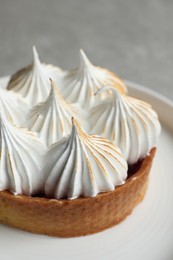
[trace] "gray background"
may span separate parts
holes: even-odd
[[[27,1],[23,0],[0,0],[0,76],[13,73],[19,68],[31,62],[32,55],[31,50],[33,44],[35,44],[40,55],[42,61],[58,65],[63,68],[69,68],[76,67],[78,63],[78,52],[79,48],[83,48],[93,63],[110,69],[116,72],[121,77],[144,85],[159,92],[173,100],[173,0],[167,0],[95,0],[91,1],[83,0],[31,0]]]

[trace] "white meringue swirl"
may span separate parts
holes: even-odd
[[[57,77],[57,75],[61,74],[59,69],[50,65],[46,65],[41,63],[40,61],[35,47],[33,47],[33,63],[29,66],[20,70],[12,76],[8,84],[7,89],[16,92],[26,99],[27,102],[32,105],[45,101],[50,91],[50,84],[49,77],[53,78],[53,79]]]
[[[41,173],[41,167],[43,164],[43,158],[44,147],[36,138],[33,133],[29,132],[25,129],[18,128],[9,123],[8,121],[1,111],[0,122],[0,151],[1,155],[0,160],[0,190],[10,190],[12,193],[17,194],[33,195],[42,191],[43,189],[42,185],[43,185]]]
[[[9,91],[0,87],[0,109],[12,124],[14,124],[18,126],[23,126],[27,127],[27,124],[26,117],[30,108],[27,103],[16,94]]]
[[[87,123],[85,121],[86,113],[75,104],[72,105],[65,101],[54,82],[50,78],[51,84],[51,90],[49,95],[46,101],[41,103],[33,108],[27,116],[26,121],[30,123],[29,129],[34,132],[37,132],[41,140],[48,146],[56,142],[60,139],[70,134],[72,125],[71,120],[72,116],[81,122],[83,122],[84,129],[88,128],[87,127]]]
[[[142,101],[125,95],[122,95],[112,87],[104,87],[97,92],[98,93],[107,90],[112,90],[112,96],[103,101],[98,105],[91,109],[90,117],[91,127],[91,133],[96,133],[107,138],[118,146],[121,150],[129,165],[136,163],[139,159],[144,158],[149,152],[152,148],[156,146],[161,127],[156,113],[151,107],[148,103]]]
[[[24,194],[30,196],[38,194],[44,194],[48,197],[58,199],[62,198],[73,199],[81,197],[93,197],[100,193],[114,190],[116,186],[124,184],[127,177],[127,164],[132,165],[147,155],[152,148],[156,146],[161,128],[157,115],[150,105],[140,100],[127,96],[127,89],[123,82],[113,73],[103,68],[93,66],[81,49],[81,60],[79,68],[68,71],[64,71],[51,65],[42,64],[39,60],[35,47],[33,47],[33,64],[19,71],[11,77],[6,89],[0,89],[0,190],[9,190],[15,194]],[[78,120],[86,132],[94,135],[85,134],[79,125]],[[91,129],[89,129],[88,122],[90,121]]]
[[[89,136],[82,131],[77,122],[73,120],[73,127],[70,136],[66,138],[51,148],[48,154],[47,159],[51,158],[51,169],[45,168],[45,172],[50,172],[45,185],[45,192],[48,197],[53,197],[58,199],[63,198],[74,199],[82,196],[85,197],[91,197],[96,196],[99,192],[111,191],[115,189],[115,186],[123,184],[127,176],[127,164],[122,155],[119,149],[107,140],[95,135]]]
[[[59,79],[58,84],[60,87],[63,96],[68,100],[73,103],[77,102],[81,106],[85,108],[89,108],[90,107],[108,95],[108,93],[104,93],[99,96],[94,97],[94,93],[104,85],[112,85],[122,93],[126,93],[127,90],[125,85],[122,80],[119,79],[114,73],[107,70],[103,68],[92,65],[86,56],[86,55],[81,49],[80,54],[80,64],[79,68],[67,71],[64,71],[64,76],[62,73]]]

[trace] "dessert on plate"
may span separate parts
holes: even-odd
[[[5,88],[0,88],[0,147],[1,151],[0,164],[0,222],[14,227],[35,233],[64,237],[80,236],[95,233],[117,224],[127,217],[138,203],[144,198],[147,189],[149,173],[156,150],[157,142],[161,127],[156,113],[148,103],[128,96],[128,88],[123,81],[107,69],[95,66],[89,61],[84,52],[80,50],[80,67],[67,71],[54,66],[41,63],[34,46],[32,64],[11,76]]]

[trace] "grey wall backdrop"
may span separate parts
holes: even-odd
[[[83,48],[86,52],[93,63],[110,69],[117,72],[118,75],[124,78],[144,85],[172,99],[173,99],[173,0],[95,0],[91,1],[83,0],[6,0],[0,0],[0,76],[10,74],[19,68],[31,62],[32,55],[31,50],[33,44],[36,45],[42,61],[59,65],[64,68],[71,68],[78,65],[78,52],[79,48]]]

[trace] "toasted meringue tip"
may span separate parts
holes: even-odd
[[[72,133],[76,132],[78,127],[77,127],[76,123],[77,123],[74,117],[72,115],[71,119],[72,127],[71,133]]]
[[[54,82],[51,78],[49,78],[50,82],[50,92],[51,94],[56,86]]]
[[[54,83],[52,79],[50,78],[49,77],[50,83],[50,91],[48,97],[49,97],[53,94],[54,90]]]
[[[79,123],[74,117],[75,116],[72,116],[71,120],[72,122],[72,126],[77,130],[78,134],[79,132],[84,134],[84,132],[83,132]]]
[[[49,79],[52,86],[54,83],[54,82],[50,77]]]
[[[51,88],[50,93],[54,93],[53,92],[57,94],[59,98],[63,99],[65,101],[59,89],[59,88],[55,82],[55,81],[50,78],[49,78],[51,86]]]
[[[59,94],[59,89],[56,83],[55,82],[55,81],[50,78],[49,78],[51,86],[51,89],[56,89],[56,91],[58,91]]]
[[[73,115],[71,118],[72,125],[76,126],[76,122],[77,123]]]

